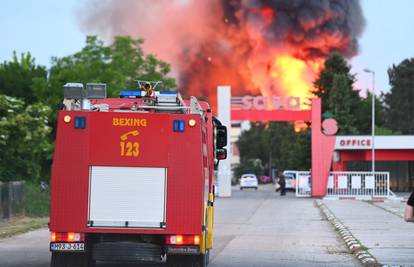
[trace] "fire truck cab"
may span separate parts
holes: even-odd
[[[184,101],[178,92],[156,92],[154,83],[145,83],[147,91],[122,91],[119,98],[106,98],[106,84],[91,84],[67,83],[64,88],[64,100],[58,115],[56,142],[52,168],[51,189],[50,238],[51,266],[92,266],[98,262],[108,262],[165,263],[169,266],[207,266],[212,245],[214,210],[214,171],[220,159],[226,159],[227,130],[213,115],[209,104],[194,97]]]

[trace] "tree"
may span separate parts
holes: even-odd
[[[241,176],[242,174],[249,173],[253,173],[259,176],[264,174],[264,168],[260,159],[247,159],[249,160],[244,160],[242,161],[233,168],[234,176],[232,180],[232,184],[237,184],[238,180]]]
[[[264,135],[265,128],[265,124],[253,124],[249,131],[243,131],[237,143],[240,153],[241,158],[240,159],[241,163],[251,159],[260,159],[262,163],[268,162],[268,151],[269,146],[266,144],[267,136]]]
[[[86,45],[82,50],[72,55],[60,58],[56,57],[52,58],[52,65],[50,71],[50,80],[37,81],[35,88],[40,98],[44,99],[48,99],[49,104],[55,105],[63,99],[63,85],[68,82],[79,82],[83,83],[96,82],[107,84],[108,96],[113,97],[117,97],[120,90],[137,88],[136,80],[140,79],[147,80],[158,80],[163,81],[164,86],[167,88],[175,87],[175,80],[167,76],[170,71],[170,65],[158,59],[152,54],[146,55],[142,49],[143,39],[136,39],[126,36],[119,36],[115,37],[113,43],[107,46],[95,36],[88,36],[86,40]]]
[[[328,106],[329,96],[333,88],[334,76],[338,74],[343,74],[346,76],[347,82],[351,87],[355,81],[355,77],[349,73],[351,68],[347,63],[345,59],[341,54],[337,53],[332,53],[324,63],[324,67],[319,74],[317,78],[314,82],[314,88],[312,91],[313,94],[321,99],[322,103],[322,111],[325,112],[329,110]],[[358,96],[358,93],[355,94]]]
[[[269,174],[269,167],[281,170],[291,169],[306,170],[310,169],[311,149],[310,130],[306,130],[302,132],[295,132],[291,123],[271,122],[267,124],[255,123],[249,130],[242,133],[237,143],[240,153],[240,164],[234,169],[236,178],[243,172],[256,171],[262,173]],[[252,163],[258,161],[265,165],[264,171],[251,165]],[[271,165],[268,164],[271,159]]]
[[[75,54],[60,58],[53,57],[48,79],[40,79],[34,80],[33,88],[38,99],[41,99],[54,110],[63,98],[63,85],[69,82],[91,83],[95,82],[107,84],[107,93],[109,97],[118,97],[121,90],[130,89],[137,89],[137,85],[136,80],[140,79],[147,80],[158,80],[162,81],[165,88],[170,88],[175,87],[175,80],[168,76],[170,69],[170,65],[149,54],[145,54],[142,48],[143,39],[134,39],[128,36],[117,36],[110,45],[105,46],[104,43],[95,36],[87,36],[85,47]],[[54,139],[56,127],[55,124],[57,112],[53,112],[50,120],[52,128],[52,135]]]
[[[390,92],[385,95],[386,113],[386,126],[393,130],[401,132],[403,134],[414,134],[414,104],[413,106],[414,98],[414,57],[409,59],[406,59],[399,64],[395,65],[388,69],[389,81],[391,88]]]
[[[289,159],[287,165],[284,169],[301,170],[309,170],[311,167],[311,131],[308,127],[305,131],[297,132],[293,133],[294,137],[294,141],[288,144],[287,153]]]
[[[116,37],[110,45],[106,45],[95,36],[87,36],[85,47],[75,54],[61,58],[53,57],[49,73],[45,67],[36,65],[35,60],[29,53],[21,55],[20,60],[14,52],[12,61],[0,64],[0,180],[10,180],[47,179],[49,176],[52,154],[57,112],[51,112],[63,98],[63,85],[68,82],[99,82],[108,83],[108,96],[117,96],[120,90],[137,88],[136,79],[163,81],[166,88],[175,87],[175,79],[168,77],[170,66],[153,55],[144,53],[142,49],[143,40],[129,37]]]
[[[357,125],[359,134],[371,134],[372,130],[372,95],[367,89],[367,96],[361,99],[361,102],[359,103],[358,112],[355,112],[356,124]],[[381,96],[380,97],[376,96],[375,99],[375,123],[376,127],[380,127],[382,132],[386,132],[391,133],[392,131],[385,128],[385,119],[386,115],[384,107]],[[381,135],[376,129],[375,134],[377,135]]]
[[[328,102],[328,106],[329,110],[338,123],[339,129],[338,133],[343,135],[346,134],[356,134],[358,130],[357,131],[356,124],[356,118],[352,113],[352,109],[355,105],[354,101],[355,101],[352,97],[352,93],[353,89],[346,75],[344,74],[334,74],[333,76],[332,87],[330,91]]]
[[[19,60],[15,51],[14,50],[12,61],[6,61],[0,64],[0,94],[2,94],[23,99],[26,103],[30,104],[40,100],[37,97],[33,87],[33,82],[39,79],[41,80],[45,80],[47,76],[47,72],[46,67],[42,66],[36,65],[35,60],[30,53],[26,54],[22,53]]]
[[[325,62],[324,69],[322,69],[314,83],[314,90],[311,92],[316,96],[320,97],[322,102],[322,112],[325,114],[331,114],[338,121],[341,134],[358,134],[358,120],[352,117],[357,117],[360,106],[361,99],[359,95],[359,91],[353,89],[353,85],[355,81],[355,77],[350,72],[351,66],[347,64],[345,59],[340,53],[332,53]],[[334,97],[330,95],[334,93]],[[330,101],[334,101],[331,104]]]
[[[4,95],[0,95],[0,165],[0,181],[19,180],[32,180],[47,179],[49,175],[49,169],[52,152],[52,146],[49,136],[51,129],[48,125],[48,119],[50,115],[50,109],[45,105],[38,103],[26,106],[22,100]]]

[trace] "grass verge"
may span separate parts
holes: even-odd
[[[9,221],[1,222],[0,223],[0,238],[10,237],[11,236],[23,233],[40,228],[45,227],[49,221],[49,217],[41,217],[35,218],[27,217],[23,217],[21,218],[17,218]]]
[[[27,182],[25,184],[25,215],[29,217],[48,217],[50,208],[50,193],[49,188],[42,190],[39,184],[35,183]]]

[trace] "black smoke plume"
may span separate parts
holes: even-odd
[[[116,35],[128,35],[145,38],[145,49],[172,64],[174,75],[179,79],[179,87],[184,93],[200,96],[212,97],[214,102],[215,89],[218,84],[231,84],[234,94],[243,94],[247,92],[257,94],[264,91],[263,86],[267,86],[275,93],[282,95],[285,89],[260,82],[257,77],[265,75],[272,67],[272,61],[281,53],[288,54],[307,63],[324,60],[331,52],[336,51],[351,59],[358,51],[358,39],[362,33],[365,23],[359,0],[156,0],[124,0],[120,1],[110,0],[104,1],[90,0],[82,10],[85,15],[81,24],[83,29],[89,33],[95,33],[109,41]]]

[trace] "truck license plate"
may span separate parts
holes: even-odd
[[[84,243],[51,243],[50,246],[50,250],[53,251],[84,251]]]

